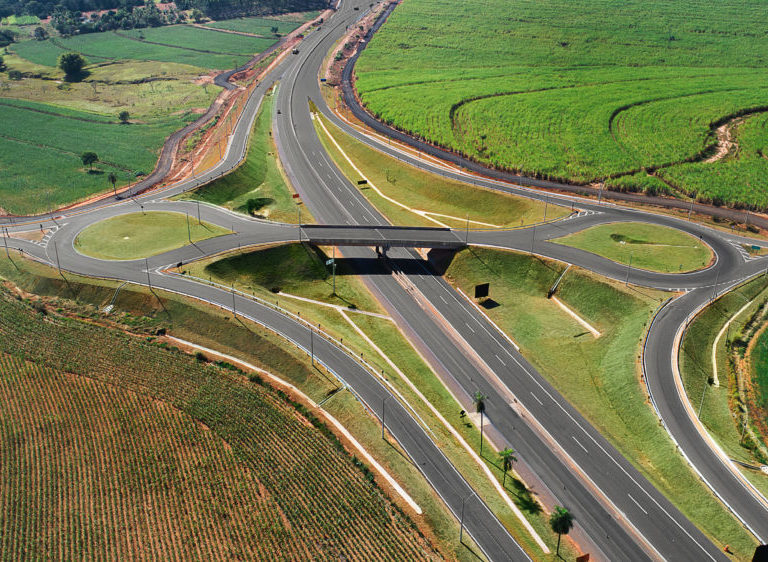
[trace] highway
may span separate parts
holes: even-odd
[[[673,344],[685,319],[715,293],[765,269],[766,258],[747,260],[737,247],[741,238],[672,217],[542,193],[489,178],[474,178],[473,183],[570,207],[573,202],[582,212],[569,218],[524,229],[459,233],[437,229],[389,228],[387,222],[333,164],[315,134],[308,99],[348,133],[404,160],[414,159],[364,135],[332,114],[323,100],[316,74],[325,54],[349,24],[361,16],[363,2],[345,2],[337,14],[303,41],[299,55],[286,58],[255,91],[236,127],[224,161],[205,175],[121,202],[101,201],[79,209],[37,219],[36,224],[56,229],[45,245],[13,238],[7,244],[49,264],[80,274],[125,280],[198,298],[238,312],[306,349],[311,335],[306,325],[248,297],[162,272],[168,266],[255,244],[299,240],[342,245],[345,257],[365,263],[361,278],[467,408],[476,389],[489,396],[486,410],[495,430],[516,449],[521,462],[536,474],[551,496],[574,512],[579,539],[598,559],[631,559],[719,560],[727,558],[594,429],[519,353],[513,344],[449,284],[429,271],[420,256],[406,247],[417,241],[426,247],[460,247],[465,243],[528,251],[589,269],[605,276],[643,286],[689,291],[663,308],[650,330],[644,353],[645,376],[657,412],[687,458],[718,495],[761,541],[768,537],[768,508],[725,462],[720,461],[687,413],[687,400],[675,388]],[[208,205],[200,205],[201,219],[235,230],[236,234],[210,239],[146,260],[107,262],[80,255],[72,244],[78,232],[90,224],[124,212],[174,210],[197,216],[194,202],[171,202],[163,198],[191,189],[233,168],[245,153],[248,132],[262,95],[279,79],[275,135],[283,165],[302,199],[323,226],[282,225],[248,218]],[[703,271],[681,275],[659,274],[629,268],[587,252],[552,243],[551,239],[598,224],[632,220],[668,225],[701,237],[716,252],[717,262]],[[492,560],[528,559],[525,553],[473,492],[402,404],[388,398],[387,427],[457,517],[464,502],[466,530]],[[326,338],[314,337],[316,358],[348,385],[377,416],[389,391],[349,353]],[[436,173],[467,181],[466,173],[419,162]],[[377,259],[368,245],[378,245],[390,247],[387,260]],[[30,228],[5,219],[11,231]]]

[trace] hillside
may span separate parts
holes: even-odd
[[[584,183],[605,180],[609,187],[698,197],[701,201],[768,207],[768,174],[766,117],[768,82],[764,73],[768,18],[762,4],[744,0],[729,0],[715,3],[692,0],[676,2],[647,1],[483,0],[472,3],[457,3],[446,0],[407,0],[398,6],[361,56],[356,69],[360,96],[369,109],[383,120],[487,164],[540,177]]]
[[[0,526],[9,531],[0,534],[0,550],[5,558],[110,558],[128,553],[132,558],[162,557],[168,559],[210,558],[422,559],[438,556],[406,516],[388,500],[359,462],[351,458],[323,425],[280,393],[251,378],[132,335],[33,309],[3,289],[0,293],[0,398],[3,404],[0,445],[3,485],[0,489]]]

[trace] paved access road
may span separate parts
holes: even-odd
[[[579,538],[596,556],[607,559],[724,559],[723,554],[652,486],[534,370],[507,339],[447,283],[427,270],[414,251],[392,248],[389,260],[377,260],[367,248],[345,248],[344,257],[356,259],[366,283],[465,406],[476,389],[489,395],[487,412],[496,432],[515,447],[521,459],[553,497],[575,513]],[[40,218],[35,222],[57,230],[41,244],[11,238],[8,243],[48,263],[82,274],[129,280],[201,299],[235,310],[307,349],[311,333],[304,324],[245,296],[162,273],[163,267],[251,244],[299,239],[299,227],[253,220],[206,205],[199,205],[201,218],[234,229],[237,234],[211,239],[146,260],[106,262],[77,254],[72,244],[77,232],[89,224],[117,214],[141,210],[175,210],[197,215],[198,204],[163,200],[231,169],[244,155],[249,128],[263,93],[279,79],[275,133],[284,165],[296,188],[319,221],[344,227],[326,230],[325,235],[359,236],[359,225],[376,226],[368,234],[387,239],[386,221],[343,176],[324,151],[315,134],[308,104],[308,97],[335,122],[365,142],[374,143],[329,113],[318,88],[317,71],[330,45],[364,12],[353,10],[355,1],[344,3],[338,13],[302,43],[299,55],[290,57],[257,87],[237,127],[223,163],[200,177],[117,204],[100,203],[52,220]],[[705,271],[682,275],[666,275],[630,270],[630,283],[659,287],[693,289],[667,306],[654,324],[646,348],[646,377],[660,415],[685,454],[724,500],[761,538],[768,534],[766,512],[759,499],[737,479],[725,463],[714,462],[710,446],[685,416],[685,398],[668,390],[674,383],[672,352],[666,348],[688,313],[717,292],[765,267],[765,259],[747,261],[728,235],[676,219],[576,200],[581,213],[566,220],[527,229],[494,232],[472,231],[467,242],[530,251],[572,263],[623,281],[627,268],[589,253],[551,243],[551,238],[601,223],[619,220],[638,220],[677,227],[701,236],[717,252],[717,263]],[[422,429],[394,397],[387,400],[387,426],[456,516],[465,500],[467,530],[491,559],[523,559],[527,556],[479,500]],[[316,358],[348,384],[377,415],[388,392],[356,359],[333,342],[315,337]],[[489,187],[569,206],[575,201],[488,179],[473,179]],[[466,180],[464,173],[433,166],[434,172]],[[383,144],[378,147],[408,161],[409,157]],[[11,225],[13,231],[30,227]]]

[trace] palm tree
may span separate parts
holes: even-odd
[[[474,396],[474,401],[476,408],[476,412],[480,414],[481,418],[480,429],[480,453],[482,456],[483,444],[483,433],[484,423],[485,401],[488,397],[479,391],[477,391]]]
[[[508,471],[512,469],[513,463],[518,460],[515,455],[514,456],[515,451],[509,447],[499,452],[499,456],[502,463],[503,475],[503,488],[505,485],[505,481]]]
[[[559,557],[559,552],[561,536],[569,533],[573,526],[573,517],[570,512],[566,508],[559,506],[555,506],[549,520],[552,531],[558,534],[557,555]]]
[[[115,173],[114,172],[110,172],[108,176],[108,181],[112,184],[114,193],[116,196],[116,185],[117,177]]]

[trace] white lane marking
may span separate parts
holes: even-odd
[[[531,396],[542,406],[543,406],[543,402],[534,394],[531,392],[530,391]]]
[[[475,331],[469,324],[465,322],[465,324],[470,330],[471,331],[474,333],[475,333]]]
[[[502,365],[506,366],[506,363],[497,355],[495,355],[497,359]]]
[[[582,445],[574,435],[571,435],[572,439],[586,452],[588,453],[588,451],[584,445]]]
[[[631,494],[627,493],[629,494],[627,494],[630,499],[647,517],[648,513],[634,498],[633,498]]]
[[[448,303],[442,295],[440,295],[440,299],[447,305]]]

